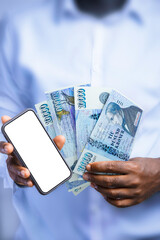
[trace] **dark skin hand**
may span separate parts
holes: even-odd
[[[91,182],[91,186],[97,191],[104,197],[106,201],[115,206],[121,208],[132,206],[138,204],[142,202],[158,191],[160,191],[160,158],[134,158],[127,161],[129,162],[117,161],[95,162],[87,165],[86,168],[88,172],[83,175],[83,178]],[[115,173],[119,175],[98,175],[98,173]]]
[[[0,153],[9,155],[6,161],[9,174],[13,181],[14,181],[18,184],[24,186],[32,187],[34,185],[30,178],[30,173],[28,169],[22,166],[22,165],[17,158],[13,155],[13,151],[14,149],[12,145],[12,144],[5,142],[0,142]],[[65,142],[65,140],[64,136],[58,136],[53,139],[59,149],[60,150],[61,150]],[[1,119],[3,124],[9,120],[11,119],[11,118],[7,116],[3,116]]]

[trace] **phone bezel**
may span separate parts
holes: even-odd
[[[69,177],[65,179],[57,185],[50,190],[46,192],[43,192],[39,185],[33,176],[31,172],[29,173],[31,174],[30,177],[40,194],[45,195],[49,194],[50,193],[58,187],[70,179],[72,175],[72,172],[70,168],[63,157],[58,148],[46,130],[44,126],[40,120],[38,116],[34,110],[30,108],[28,108],[17,115],[10,120],[3,124],[1,128],[1,130],[3,134],[7,141],[13,145],[14,149],[13,154],[18,158],[22,165],[30,171],[25,163],[19,154],[17,150],[7,134],[5,130],[5,127],[15,120],[23,115],[29,111],[32,111],[35,115],[37,119],[40,123],[46,133],[56,149],[60,155],[70,172],[70,173]]]

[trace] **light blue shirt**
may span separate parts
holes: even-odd
[[[28,11],[17,14],[1,23],[0,32],[0,115],[6,114],[13,116],[28,107],[33,107],[37,103],[45,99],[44,92],[50,90],[73,85],[79,85],[85,83],[90,83],[94,86],[110,87],[118,90],[134,101],[144,110],[143,118],[135,142],[132,157],[159,157],[160,153],[160,25],[160,2],[156,0],[132,0],[121,10],[101,19],[96,18],[81,12],[76,8],[71,0],[53,0],[45,3]],[[120,209],[112,206],[104,200],[100,194],[90,187],[76,197],[66,191],[65,185],[60,187],[47,196],[41,196],[35,188],[19,188],[13,184],[13,198],[14,204],[21,221],[20,227],[15,240],[59,240],[63,239],[72,240],[142,240],[146,239],[155,240],[160,239],[160,193],[156,194],[139,205],[124,209]],[[1,173],[4,177],[6,187],[12,185],[6,171],[4,157],[1,156]]]

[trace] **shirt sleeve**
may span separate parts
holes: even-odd
[[[30,100],[31,96],[29,91],[27,87],[27,81],[23,79],[28,77],[22,74],[21,68],[18,63],[18,58],[19,46],[18,39],[7,19],[0,21],[0,116],[7,115],[11,117],[15,116],[18,113],[28,107],[31,107]],[[14,185],[13,182],[9,176],[6,165],[6,160],[7,156],[0,154],[0,175],[4,180],[4,188],[13,188]],[[0,141],[5,141],[5,139],[0,131]],[[0,120],[0,129],[2,124]]]

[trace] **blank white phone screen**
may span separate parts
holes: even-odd
[[[30,110],[25,113],[7,125],[5,127],[5,131],[8,136],[21,157],[32,174],[37,183],[42,191],[46,193],[70,176],[70,171],[66,164],[63,160],[59,153],[46,133],[38,119],[33,111]]]

